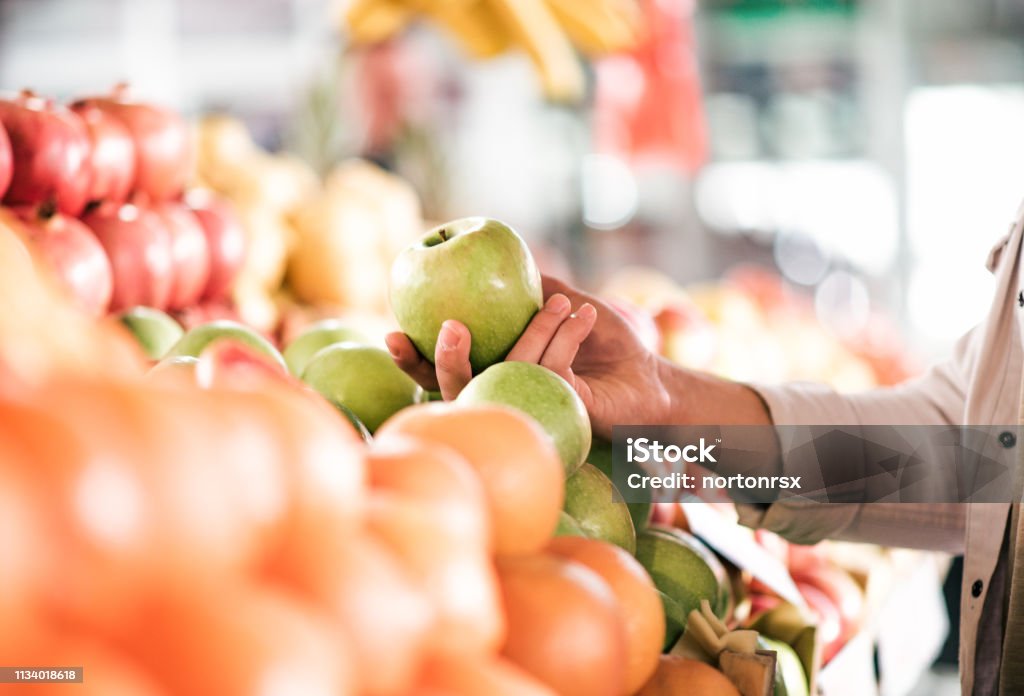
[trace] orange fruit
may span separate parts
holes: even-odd
[[[476,540],[474,545],[489,551],[491,537],[486,497],[481,479],[470,464],[454,450],[443,445],[398,435],[376,437],[366,456],[367,470],[371,487],[428,504],[432,507],[437,518],[446,520],[446,525],[454,531],[470,532],[465,538]]]
[[[625,691],[627,650],[625,627],[617,599],[607,583],[594,571],[579,563],[548,554],[531,555],[499,559],[498,570],[508,622],[508,635],[502,654],[563,696],[621,696]]]
[[[637,692],[635,696],[740,696],[740,693],[728,678],[714,667],[698,661],[671,655],[661,655],[657,670],[648,682]]]
[[[138,662],[171,693],[205,695],[281,693],[341,696],[355,694],[354,662],[341,631],[311,607],[280,591],[267,587],[227,579],[206,584],[198,583],[179,592],[168,593],[151,603],[137,615],[131,631],[118,641],[118,647]]]
[[[419,689],[432,690],[453,696],[476,696],[485,694],[489,696],[555,696],[555,692],[506,659],[499,657],[486,656],[474,659],[456,659],[434,658],[428,662],[420,678]]]
[[[278,569],[273,575],[299,590],[338,620],[349,640],[353,656],[360,667],[359,679],[360,693],[370,696],[400,693],[410,687],[419,668],[423,649],[434,620],[434,611],[424,591],[415,585],[396,557],[381,543],[368,535],[358,535],[348,539],[333,538],[316,547],[306,545],[304,557],[292,556],[288,567]]]
[[[597,573],[606,581],[618,600],[625,623],[627,640],[626,693],[633,693],[647,681],[657,668],[665,636],[665,621],[662,604],[656,587],[645,569],[634,557],[618,546],[597,540],[579,537],[557,537],[550,542],[548,549],[553,554],[581,563]]]
[[[496,574],[489,555],[474,544],[474,538],[461,529],[451,530],[444,519],[437,518],[435,508],[428,503],[403,498],[392,493],[379,491],[371,494],[368,501],[367,527],[393,550],[413,578],[426,593],[435,609],[436,616],[427,647],[429,652],[449,655],[478,654],[496,651],[504,636],[505,626]]]
[[[382,426],[381,435],[403,434],[451,447],[466,459],[480,475],[487,498],[492,528],[494,550],[499,556],[532,553],[542,548],[555,532],[564,498],[564,476],[560,458],[549,437],[528,417],[509,408],[493,405],[468,407],[434,403],[410,407],[400,412]]]

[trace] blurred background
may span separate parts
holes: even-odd
[[[484,61],[469,60],[450,32],[419,22],[388,43],[357,51],[349,47],[337,4],[318,0],[0,0],[0,89],[28,88],[63,98],[106,90],[114,81],[129,80],[138,95],[178,108],[188,116],[224,111],[241,119],[264,148],[295,152],[322,173],[347,156],[365,155],[406,176],[417,188],[429,220],[480,214],[506,219],[581,281],[598,286],[625,264],[659,269],[683,285],[716,279],[736,264],[754,262],[774,271],[813,300],[819,321],[839,332],[854,334],[881,311],[921,356],[938,356],[985,312],[992,284],[983,266],[986,252],[1011,221],[1024,191],[1024,175],[1016,169],[1024,153],[1024,5],[1020,0],[722,0],[649,2],[664,22],[653,68],[632,54],[607,56],[585,63],[585,96],[569,106],[546,100],[527,57],[515,51]]]

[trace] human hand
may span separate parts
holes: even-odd
[[[621,424],[653,424],[670,422],[671,399],[662,379],[664,361],[644,347],[626,320],[608,305],[553,278],[543,277],[545,304],[526,328],[505,360],[538,363],[562,377],[575,389],[586,407],[596,435],[611,438],[611,426]],[[397,364],[425,388],[441,392],[444,400],[454,399],[472,377],[469,354],[472,339],[469,330],[461,323],[450,319],[441,326],[433,365],[420,355],[407,336],[399,332],[387,335],[387,346]]]

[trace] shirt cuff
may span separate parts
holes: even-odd
[[[800,544],[814,544],[824,539],[837,536],[854,522],[862,506],[857,503],[824,503],[796,498],[788,498],[766,505],[737,504],[740,523],[753,528],[763,528],[777,533],[792,542]],[[750,385],[766,404],[774,425],[856,425],[858,421],[855,410],[849,402],[833,390],[823,385],[807,383],[791,383],[784,385]],[[790,460],[784,456],[782,470],[787,476],[796,473],[814,476],[815,472],[807,470],[807,464]],[[783,454],[787,451],[787,444],[780,439]]]

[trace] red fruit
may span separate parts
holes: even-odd
[[[99,316],[105,313],[110,303],[113,289],[113,275],[111,266],[103,247],[89,228],[76,219],[64,215],[56,214],[48,218],[39,217],[29,208],[23,208],[16,211],[24,223],[28,238],[37,254],[47,265],[81,308],[93,315]]]
[[[167,202],[154,204],[150,209],[162,219],[171,239],[171,251],[174,268],[174,280],[168,306],[172,309],[180,309],[196,304],[205,290],[209,278],[210,258],[208,243],[202,228],[195,216],[183,204]]]
[[[167,308],[173,287],[174,269],[170,235],[162,219],[153,213],[133,205],[120,206],[109,204],[100,207],[86,215],[83,220],[94,232],[108,254],[113,271],[114,286],[110,309],[114,311],[140,305],[161,309]]]
[[[0,199],[2,199],[8,188],[11,182],[13,171],[13,157],[10,140],[2,123],[0,123]]]
[[[82,101],[72,104],[70,109],[80,117],[88,130],[91,144],[91,151],[88,161],[90,180],[87,197],[88,202],[105,202],[122,203],[126,201],[134,183],[135,175],[135,145],[130,132],[120,121],[94,104]]]
[[[857,582],[844,570],[830,565],[821,565],[800,571],[792,571],[793,579],[803,587],[812,586],[828,597],[838,610],[841,622],[841,635],[844,641],[852,637],[858,630],[864,609],[864,594]]]
[[[226,297],[245,260],[246,252],[246,238],[244,230],[229,202],[206,190],[196,189],[186,194],[186,203],[198,220],[206,237],[210,259],[210,269],[209,278],[202,299],[207,300],[217,300]]]
[[[74,216],[80,214],[86,203],[90,177],[88,163],[91,146],[87,128],[79,117],[67,109],[26,90],[14,99],[0,100],[0,122],[6,130],[11,146],[14,176],[2,202],[12,206],[51,203],[62,213]]]
[[[78,103],[93,105],[119,120],[129,131],[134,142],[136,155],[134,191],[141,192],[155,202],[174,198],[181,193],[189,176],[192,164],[192,147],[187,126],[183,119],[172,110],[152,105],[129,101],[127,85],[118,85],[110,96],[85,99]]]

